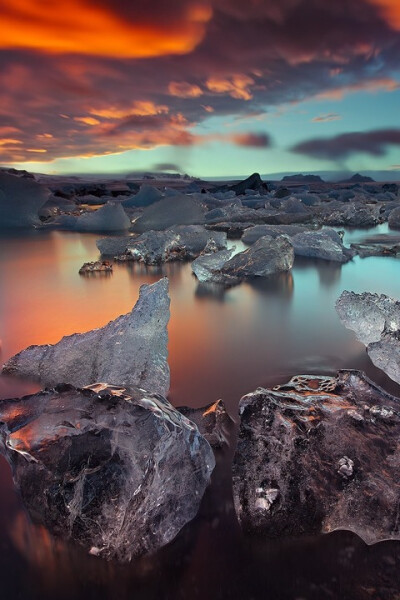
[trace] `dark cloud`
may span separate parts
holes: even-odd
[[[182,168],[178,165],[174,163],[166,163],[162,162],[164,163],[158,163],[154,165],[153,166],[153,170],[162,172],[165,171],[170,171],[175,173],[179,173],[183,172]]]
[[[262,148],[267,148],[271,147],[272,143],[270,138],[267,134],[249,133],[241,133],[239,134],[235,134],[232,136],[232,140],[236,145],[245,147]]]
[[[302,142],[292,147],[290,151],[310,157],[315,158],[338,160],[347,158],[354,154],[364,153],[373,156],[380,157],[385,155],[388,147],[392,145],[400,146],[400,129],[387,129],[365,132],[357,132],[341,134],[331,138],[325,138],[313,139]]]
[[[158,54],[142,58],[129,58],[82,53],[57,54],[29,49],[0,50],[0,127],[14,127],[13,135],[4,135],[2,139],[15,141],[0,144],[0,161],[7,162],[33,159],[28,149],[45,151],[35,153],[34,159],[47,160],[55,157],[98,154],[159,145],[188,145],[202,141],[193,132],[193,128],[210,116],[240,115],[259,114],[268,106],[298,101],[318,95],[328,98],[340,98],[341,94],[373,89],[394,90],[393,72],[397,69],[400,52],[400,34],[372,0],[337,0],[331,3],[324,0],[247,0],[213,0],[201,2],[182,0],[173,3],[161,0],[127,2],[106,0],[75,0],[83,5],[102,7],[124,22],[151,26],[151,31],[171,44],[158,48]],[[178,52],[173,49],[174,34],[183,43],[173,26],[172,22],[193,37],[194,46]]]

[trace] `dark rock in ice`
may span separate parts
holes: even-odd
[[[226,235],[222,232],[213,232],[207,231],[202,225],[187,225],[174,227],[166,231],[149,231],[142,234],[136,238],[132,239],[126,249],[126,253],[134,260],[150,265],[155,265],[178,260],[192,260],[202,253],[211,241],[215,244],[217,249],[226,248]]]
[[[199,201],[187,196],[181,194],[174,197],[167,197],[145,208],[142,215],[134,223],[132,229],[134,232],[141,233],[151,230],[165,230],[177,225],[201,224],[204,223],[204,217],[206,210]]]
[[[342,263],[346,263],[354,257],[355,251],[344,246],[340,235],[332,229],[324,229],[317,231],[307,231],[294,235],[291,239],[294,249],[295,256],[311,257],[331,261]]]
[[[88,195],[95,196],[99,198],[111,195],[105,183],[97,183],[81,182],[69,183],[65,184],[60,187],[56,187],[52,185],[50,180],[50,186],[53,191],[55,195],[67,198],[71,198],[74,196],[84,196]]]
[[[281,181],[284,182],[290,182],[311,183],[323,183],[323,179],[319,176],[318,175],[306,174],[307,175],[301,174],[296,174],[292,175],[288,175],[283,177]]]
[[[355,174],[349,178],[341,181],[340,183],[369,183],[374,182],[374,179],[368,176],[365,176],[358,173]]]
[[[38,183],[33,179],[29,177],[23,177],[3,172],[0,172],[0,229],[5,228],[31,227],[35,225],[40,225],[40,221],[38,213],[41,208],[47,201],[50,194],[50,190]]]
[[[261,177],[258,173],[254,173],[246,179],[236,184],[231,186],[230,189],[236,193],[236,195],[240,195],[245,194],[246,190],[251,190],[258,191],[262,193],[267,193],[269,188],[268,189],[268,184],[262,181]]]
[[[274,196],[275,198],[280,199],[285,198],[291,196],[292,192],[291,190],[285,187],[280,187],[275,191]]]
[[[344,291],[336,302],[336,309],[341,320],[345,327],[354,331],[358,340],[366,345],[368,354],[375,365],[382,370],[393,380],[400,384],[400,302],[382,294],[380,295],[366,292],[359,294],[352,292]]]
[[[389,227],[393,229],[400,229],[400,207],[397,207],[392,210],[389,215],[388,220]]]
[[[250,245],[254,244],[259,239],[267,235],[274,238],[280,235],[287,235],[291,237],[297,234],[302,233],[309,230],[305,226],[299,225],[256,225],[256,226],[248,228],[243,232],[242,240],[245,244]]]
[[[113,267],[111,263],[107,261],[96,261],[94,262],[88,262],[83,264],[79,271],[79,274],[88,274],[101,272],[102,273],[110,273],[113,271]]]
[[[262,181],[261,176],[257,173],[253,173],[252,175],[242,181],[230,186],[226,185],[220,186],[211,191],[213,192],[232,191],[237,195],[244,195],[247,190],[257,191],[262,194],[268,193],[269,187],[267,183]]]
[[[387,183],[382,186],[382,190],[385,192],[389,192],[397,196],[398,194],[399,196],[399,185],[395,183]]]
[[[112,196],[96,196],[92,194],[85,194],[87,195],[83,195],[75,197],[75,202],[78,204],[84,204],[92,206],[95,205],[100,205],[108,203],[106,202],[112,201]]]
[[[229,440],[232,433],[234,422],[227,412],[224,404],[222,400],[217,400],[216,402],[200,408],[182,407],[178,407],[177,410],[184,415],[198,427],[199,431],[205,438],[213,448],[219,448],[225,445],[229,445]]]
[[[63,382],[79,387],[103,381],[128,387],[135,386],[166,396],[169,389],[169,367],[167,361],[167,326],[169,319],[168,279],[164,278],[154,284],[141,286],[138,301],[130,313],[121,316],[101,328],[84,333],[67,336],[55,345],[31,346],[9,359],[3,367],[3,373],[40,381],[45,386],[53,386]]]
[[[77,542],[92,554],[122,562],[156,551],[172,540],[186,523],[195,517],[215,464],[213,453],[208,443],[193,424],[160,395],[110,386],[106,384],[97,384],[83,390],[64,385],[16,400],[8,400],[0,402],[0,450],[11,464],[14,480],[21,493],[22,499],[34,522],[44,525],[53,535]]]
[[[398,441],[400,424],[400,400],[386,393],[357,371],[339,371],[336,377],[298,376],[285,385],[270,389],[259,388],[241,399],[239,409],[241,420],[238,444],[233,465],[233,486],[236,511],[244,531],[270,538],[284,536],[289,537],[326,533],[340,529],[353,531],[369,544],[392,539],[400,539],[399,517],[400,446]]]

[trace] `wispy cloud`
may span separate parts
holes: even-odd
[[[323,114],[316,116],[310,120],[313,122],[321,123],[322,122],[328,122],[340,120],[343,119],[341,115],[337,113],[326,113],[328,114]]]
[[[345,133],[329,138],[316,138],[301,142],[291,148],[292,152],[314,158],[338,160],[345,159],[352,155],[362,153],[377,157],[384,156],[389,146],[400,146],[400,129],[387,129],[365,132],[353,132]]]

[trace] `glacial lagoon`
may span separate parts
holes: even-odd
[[[232,425],[229,447],[217,452],[217,467],[197,518],[185,527],[174,542],[156,554],[123,568],[86,555],[81,549],[52,539],[44,528],[31,525],[13,485],[10,470],[4,458],[0,464],[1,489],[0,500],[1,539],[0,570],[5,597],[28,598],[149,598],[181,598],[314,598],[337,597],[361,599],[375,597],[392,599],[398,582],[400,542],[385,542],[369,547],[351,532],[340,532],[298,540],[275,540],[248,539],[240,532],[232,502],[230,467],[235,442],[238,403],[241,396],[261,386],[270,387],[288,380],[295,374],[333,375],[338,369],[360,369],[386,390],[399,396],[400,387],[373,366],[362,344],[340,322],[333,305],[343,290],[372,291],[400,298],[399,259],[388,257],[356,258],[344,265],[314,259],[296,258],[293,271],[228,289],[198,284],[188,263],[171,263],[161,267],[148,267],[135,263],[115,264],[113,274],[78,275],[82,263],[97,259],[96,234],[33,231],[0,235],[0,320],[1,362],[31,344],[56,343],[63,335],[91,330],[131,310],[137,299],[140,286],[167,276],[170,282],[171,316],[169,327],[170,401],[176,406],[201,407],[222,398],[236,425]],[[0,398],[16,397],[39,390],[38,385],[4,377],[0,377]],[[345,245],[377,233],[389,233],[386,224],[370,230],[346,230]]]

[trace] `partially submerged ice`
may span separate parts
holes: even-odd
[[[194,274],[201,283],[206,283],[210,282],[215,283],[224,283],[224,277],[221,273],[221,281],[218,281],[218,274],[226,262],[231,258],[237,248],[235,246],[230,248],[207,254],[201,255],[193,261],[191,267]]]
[[[241,421],[238,444],[233,465],[233,485],[235,506],[240,523],[245,531],[271,538],[283,536],[289,537],[329,532],[340,529],[353,531],[370,544],[384,540],[399,539],[400,448],[398,437],[400,422],[400,400],[386,393],[358,371],[339,371],[336,377],[296,376],[287,384],[271,389],[260,388],[242,398],[239,407]]]
[[[150,265],[157,265],[172,261],[194,259],[210,244],[214,244],[216,249],[226,248],[227,236],[222,232],[210,232],[200,225],[184,225],[173,227],[165,231],[148,231],[135,237],[107,238],[97,240],[97,246],[103,256],[116,256]]]
[[[127,391],[123,388],[98,384],[85,389],[64,385],[16,400],[7,400],[0,403],[0,450],[11,464],[14,480],[34,522],[44,525],[54,535],[78,542],[90,553],[122,562],[157,550],[172,540],[186,523],[195,517],[216,461],[210,446],[194,424],[182,415],[162,396],[138,390]]]
[[[38,213],[41,207],[46,203],[50,193],[48,189],[31,178],[20,177],[6,173],[0,171],[0,228],[17,227],[29,227],[41,224]]]
[[[77,231],[92,231],[96,232],[109,231],[121,231],[129,229],[131,222],[120,203],[109,202],[96,211],[88,212],[78,217],[76,220],[74,228]]]
[[[393,299],[383,294],[380,295],[366,292],[359,295],[353,292],[344,291],[336,302],[336,309],[343,324],[354,332],[358,340],[366,346],[368,354],[375,365],[382,370],[393,380],[400,384],[400,302]]]
[[[294,248],[294,252],[296,256],[300,256],[321,259],[341,263],[346,263],[354,257],[355,251],[345,247],[339,234],[333,229],[328,228],[318,231],[307,231],[296,234],[291,238]]]
[[[101,328],[84,333],[67,336],[55,345],[31,346],[9,359],[3,367],[2,373],[14,375],[40,381],[45,386],[52,386],[62,383],[66,383],[81,387],[102,381],[127,387],[135,386],[166,396],[169,389],[170,374],[167,359],[167,351],[169,311],[168,279],[164,278],[154,284],[141,286],[138,301],[130,313],[121,316]]]
[[[192,265],[193,271],[201,282],[206,282],[222,284],[228,287],[238,284],[243,281],[259,277],[265,277],[290,270],[293,266],[294,256],[293,246],[288,237],[284,236],[273,238],[265,236],[258,240],[248,249],[232,256],[232,249],[200,257]]]
[[[142,215],[135,221],[132,230],[139,233],[152,230],[164,230],[177,225],[200,224],[204,222],[204,215],[206,211],[198,200],[191,198],[193,197],[177,193],[174,197],[166,197],[153,204],[145,208]]]
[[[135,195],[130,196],[125,200],[123,200],[122,204],[125,208],[140,207],[146,207],[162,199],[163,195],[158,189],[152,186],[144,184],[140,188],[139,192]]]

